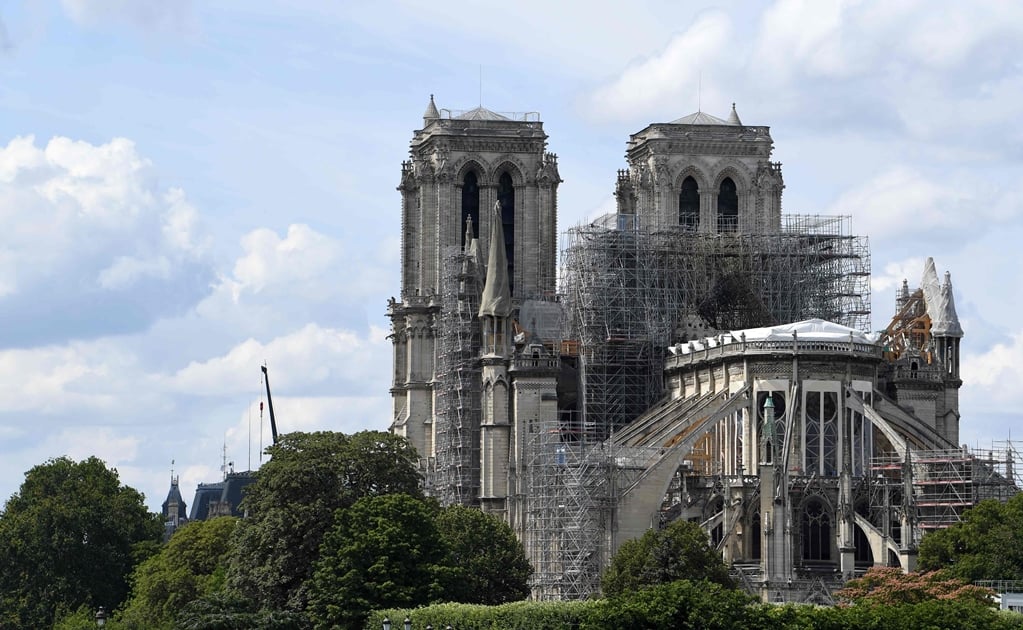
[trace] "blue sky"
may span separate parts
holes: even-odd
[[[0,428],[0,498],[15,492],[26,469],[51,457],[99,455],[158,506],[166,494],[172,459],[187,499],[196,482],[218,479],[222,446],[239,469],[258,466],[260,363],[269,363],[281,431],[385,429],[389,423],[390,345],[386,338],[385,300],[398,292],[399,168],[431,93],[441,108],[468,109],[482,103],[497,111],[540,111],[563,177],[559,201],[561,228],[608,211],[629,132],[698,110],[725,117],[734,101],[745,124],[771,125],[778,160],[784,163],[786,213],[851,215],[854,232],[871,237],[875,329],[887,325],[902,277],[916,287],[927,255],[951,272],[967,338],[963,341],[962,439],[973,446],[1023,433],[1023,324],[1023,256],[1023,126],[1023,4],[1003,2],[900,2],[781,0],[770,2],[591,2],[439,3],[416,0],[376,3],[149,0],[0,1]]]

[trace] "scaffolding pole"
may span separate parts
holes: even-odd
[[[526,540],[534,570],[532,586],[533,598],[540,600],[580,600],[598,592],[600,571],[607,564],[605,539],[608,533],[611,504],[610,468],[612,461],[601,442],[584,433],[574,432],[567,434],[563,429],[568,421],[563,418],[538,424],[528,437],[527,448],[528,483]]]
[[[569,229],[563,242],[562,288],[569,315],[569,336],[579,342],[583,423],[595,433],[604,437],[633,420],[662,396],[664,355],[669,345],[728,331],[819,318],[862,330],[870,328],[870,259],[867,238],[848,235],[849,217],[785,215],[780,232],[764,234],[703,234],[674,229],[644,230],[634,222],[604,221]]]
[[[452,247],[442,262],[442,305],[438,318],[434,442],[435,459],[426,474],[426,487],[430,495],[437,498],[445,505],[457,504],[475,506],[479,503],[480,474],[479,463],[481,407],[480,329],[478,321],[479,299],[482,289],[481,275],[474,257]]]

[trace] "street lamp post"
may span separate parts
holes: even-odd
[[[391,622],[389,618],[386,615],[382,622],[382,626],[383,630],[391,630]]]
[[[412,626],[411,619],[407,616],[406,616],[403,623],[404,630],[411,630]]]
[[[103,627],[105,624],[107,619],[107,615],[104,607],[100,606],[97,611],[95,615],[96,626]]]

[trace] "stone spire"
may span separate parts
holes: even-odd
[[[431,93],[429,103],[423,115],[424,123],[424,127],[432,120],[440,119],[440,116],[438,110],[434,102],[434,95]]]
[[[495,204],[491,221],[491,229],[486,279],[480,305],[479,316],[506,317],[511,314],[512,307],[508,277],[507,262],[501,212],[501,204],[498,200]]]
[[[736,107],[735,103],[733,101],[732,105],[732,109],[727,122],[731,125],[741,126],[742,124],[737,114]]]

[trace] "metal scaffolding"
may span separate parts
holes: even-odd
[[[479,300],[482,290],[482,278],[474,257],[458,249],[448,253],[442,262],[443,288],[436,341],[437,359],[435,394],[434,458],[426,473],[426,486],[429,494],[436,497],[444,504],[478,505],[480,482],[479,460],[481,405],[480,329],[478,320]]]
[[[528,483],[526,533],[527,546],[534,569],[532,589],[534,598],[542,600],[572,600],[583,599],[599,591],[599,579],[601,568],[607,565],[605,538],[611,517],[612,497],[611,473],[613,461],[602,443],[586,433],[572,433],[569,438],[563,430],[566,421],[562,418],[538,423],[536,430],[528,434],[526,451]]]
[[[569,314],[569,336],[579,342],[583,423],[601,437],[631,421],[661,397],[663,363],[668,345],[727,331],[791,322],[817,317],[862,330],[870,329],[870,262],[867,238],[849,235],[849,217],[785,215],[780,232],[764,234],[703,234],[674,229],[643,230],[631,215],[623,222],[621,214],[569,230],[563,243],[562,287]]]
[[[871,495],[871,512],[876,514],[891,510],[900,512],[908,509],[909,520],[913,528],[911,542],[918,542],[922,535],[928,531],[945,528],[961,521],[964,512],[986,499],[1006,500],[1020,491],[1022,481],[1015,468],[1020,452],[1016,443],[1002,441],[998,446],[977,455],[965,447],[947,450],[910,450],[907,459],[891,454],[874,456],[871,465],[875,491]]]

